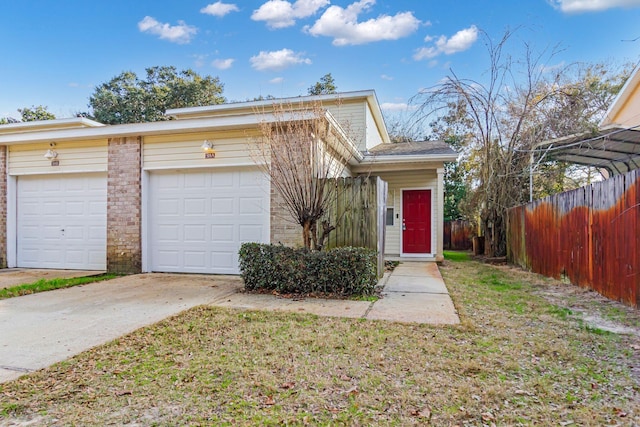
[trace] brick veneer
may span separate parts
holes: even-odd
[[[1,146],[0,149],[0,225],[0,268],[7,268],[7,146]]]
[[[107,268],[109,272],[130,273],[137,273],[141,271],[141,153],[142,137],[124,137],[110,139],[108,145],[107,203]]]
[[[281,243],[286,246],[299,247],[303,246],[302,235],[302,227],[294,221],[279,191],[273,185],[271,186],[270,209],[270,223],[271,243],[276,244]]]

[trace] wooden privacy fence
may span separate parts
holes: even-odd
[[[621,301],[635,307],[640,307],[640,170],[636,170],[579,189],[559,194],[508,210],[507,255],[509,262],[519,265],[534,272],[559,279],[564,278],[574,284],[594,290],[609,298]]]
[[[378,273],[380,277],[384,271],[385,214],[386,210],[387,183],[378,177],[357,177],[355,178],[331,178],[337,185],[336,197],[327,210],[325,217],[330,223],[336,225],[336,229],[330,233],[326,247],[329,248],[349,246],[370,248],[378,252]]]
[[[470,250],[472,247],[472,239],[475,234],[475,228],[471,222],[463,220],[444,221],[443,240],[443,248],[446,250]]]

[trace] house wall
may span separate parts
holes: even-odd
[[[401,252],[401,229],[402,189],[419,189],[423,188],[432,190],[432,247],[436,260],[442,255],[442,219],[443,214],[442,210],[443,198],[441,179],[438,169],[425,169],[427,170],[394,171],[374,173],[388,183],[387,208],[394,208],[394,225],[386,227],[385,250],[385,256],[399,256]]]
[[[141,163],[142,137],[112,138],[108,146],[107,199],[107,269],[112,272],[137,273],[141,271],[142,265],[141,230]]]
[[[8,147],[8,173],[12,175],[41,174],[79,172],[102,172],[107,171],[107,139],[101,140],[75,141],[71,142],[56,142],[54,147],[50,147],[49,143],[13,145]],[[50,148],[58,153],[58,166],[51,166],[51,162],[43,157],[45,153]]]
[[[326,105],[327,110],[333,115],[343,128],[347,136],[353,140],[360,151],[365,151],[367,147],[367,131],[366,110],[367,106],[365,100],[360,100],[356,102],[347,102],[334,105]]]
[[[640,112],[640,85],[636,85],[629,93],[626,97],[626,101],[613,117],[607,118],[609,123],[618,124],[618,125],[630,127],[638,125],[638,112]]]
[[[228,131],[226,132],[191,133],[145,137],[143,147],[144,169],[165,169],[186,168],[254,165],[255,163],[251,155],[250,138],[258,137],[255,131]],[[201,146],[205,139],[213,142],[215,153],[215,159],[206,159]]]
[[[365,109],[366,117],[365,115],[366,129],[366,133],[367,137],[365,143],[365,147],[367,150],[379,144],[383,143],[382,137],[375,122],[374,118],[371,111],[368,107]]]

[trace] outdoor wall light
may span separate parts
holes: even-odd
[[[45,158],[48,160],[52,160],[56,158],[57,158],[58,154],[54,149],[53,151],[50,147],[44,155],[44,159]]]
[[[212,142],[208,140],[204,140],[203,144],[201,145],[201,149],[203,150],[205,155],[205,159],[214,159],[215,157],[215,150]]]
[[[214,147],[212,142],[208,140],[204,140],[203,144],[201,145],[201,149],[205,152],[212,152],[214,151]]]

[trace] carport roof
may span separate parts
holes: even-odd
[[[548,159],[607,169],[612,175],[623,174],[629,171],[640,168],[640,126],[624,127],[612,124],[593,132],[586,132],[542,142],[536,145],[534,149],[536,154],[544,156]]]

